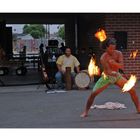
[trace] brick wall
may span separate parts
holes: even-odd
[[[117,31],[126,31],[128,35],[127,48],[127,49],[122,51],[124,56],[125,71],[129,77],[131,73],[132,74],[136,74],[139,80],[140,78],[140,14],[105,14],[105,28],[107,32],[107,36],[110,37],[114,37],[114,32]],[[135,60],[129,58],[130,52],[133,50],[137,50],[135,49],[139,49],[139,51],[138,55]],[[133,43],[134,42],[136,43]]]

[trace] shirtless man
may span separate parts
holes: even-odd
[[[104,45],[104,49],[106,50],[105,54],[104,52],[100,59],[102,65],[104,69],[104,74],[105,72],[106,77],[103,77],[103,76],[99,79],[95,85],[91,94],[88,99],[85,110],[81,115],[81,117],[87,117],[88,115],[89,110],[96,96],[98,95],[104,90],[111,84],[115,84],[116,85],[122,89],[124,85],[127,81],[119,72],[119,69],[123,69],[124,68],[123,61],[123,56],[121,52],[116,50],[116,40],[112,38],[110,38],[106,41],[106,45]],[[134,103],[138,113],[140,113],[140,105],[138,97],[134,88],[132,88],[132,89],[128,91],[130,95],[132,100]]]

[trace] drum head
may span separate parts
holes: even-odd
[[[90,82],[90,78],[88,74],[89,73],[87,73],[83,71],[83,72],[78,73],[75,78],[75,83],[77,86],[77,87],[81,88],[85,88],[89,86]]]

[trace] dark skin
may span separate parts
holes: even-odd
[[[121,52],[116,50],[116,46],[114,45],[109,45],[107,48],[105,53],[101,56],[100,60],[102,65],[104,69],[104,72],[106,75],[115,76],[113,77],[117,76],[117,73],[119,69],[123,69],[124,67],[123,60],[123,56]],[[81,117],[87,117],[88,115],[88,113],[92,104],[93,104],[95,97],[98,95],[107,88],[110,84],[108,84],[101,88],[91,93],[91,94],[88,99],[85,110],[84,111],[81,115]],[[140,105],[138,97],[134,88],[133,88],[127,92],[129,93],[129,94],[135,106],[138,113],[140,113]],[[122,89],[124,85],[127,81],[127,79],[123,77],[122,78],[118,80],[115,84],[117,86]]]

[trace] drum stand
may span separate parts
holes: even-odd
[[[45,83],[45,84],[47,88],[45,91],[45,92],[52,91],[56,89],[55,86],[55,84],[53,83],[51,83],[51,88],[50,85],[47,83]]]
[[[47,86],[47,90],[44,91],[47,92],[47,91],[53,89],[48,85],[49,84],[45,82],[41,82],[41,84],[45,84],[46,88]],[[37,88],[38,90],[40,87],[40,85],[38,85]]]
[[[53,82],[51,87],[46,80],[45,82],[41,77],[39,81],[40,84],[43,84],[48,88],[44,91],[46,92],[50,90],[55,89],[55,83],[54,85]],[[40,87],[40,85],[38,85],[37,88],[38,90]]]

